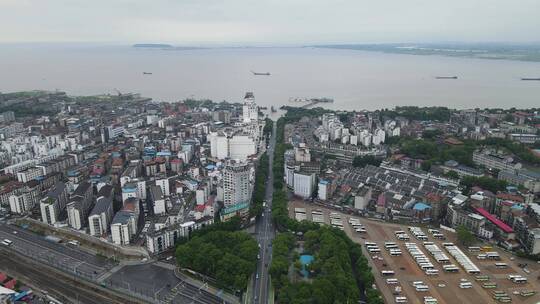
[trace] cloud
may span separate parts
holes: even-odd
[[[521,0],[517,3],[505,0],[462,0],[444,1],[422,0],[309,0],[118,0],[0,0],[0,42],[65,41],[112,41],[123,42],[152,41],[214,43],[252,42],[256,43],[353,42],[446,41],[526,41],[537,40],[537,30],[540,26],[540,0]]]

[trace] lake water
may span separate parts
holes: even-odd
[[[86,95],[106,93],[116,94],[115,88],[124,93],[136,92],[156,100],[175,101],[190,97],[211,99],[215,101],[241,101],[245,91],[253,91],[259,104],[268,106],[288,104],[289,97],[327,97],[335,99],[335,103],[324,105],[330,108],[352,110],[388,108],[400,105],[412,105],[429,106],[440,105],[458,108],[491,107],[540,107],[540,81],[521,81],[520,77],[540,77],[540,62],[529,62],[390,54],[349,50],[302,48],[231,48],[188,50],[164,50],[136,49],[128,46],[54,45],[0,45],[0,91],[5,92],[36,89],[61,90],[73,95]],[[437,80],[434,76],[451,76],[459,76],[458,80]],[[272,76],[255,76],[249,71],[270,72]],[[142,75],[151,71],[153,75]]]

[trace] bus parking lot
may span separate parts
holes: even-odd
[[[531,291],[540,291],[539,276],[540,265],[517,258],[497,247],[473,248],[473,252],[456,244],[455,234],[441,229],[411,228],[407,226],[353,216],[300,201],[292,201],[289,206],[290,217],[305,217],[305,220],[320,222],[342,229],[354,241],[361,244],[375,275],[377,287],[382,293],[387,303],[510,303],[536,303],[540,301],[540,294],[537,292],[531,295]],[[521,263],[528,263],[528,274],[517,265]],[[526,282],[516,283],[524,278]],[[297,216],[303,211],[304,215]]]

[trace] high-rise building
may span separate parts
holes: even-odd
[[[228,207],[249,202],[251,196],[250,177],[251,171],[248,163],[233,160],[229,160],[225,166],[223,173],[224,202],[224,206]]]
[[[254,120],[255,122],[258,118],[258,108],[255,102],[254,95],[252,92],[247,92],[244,99],[243,112],[243,120],[246,124]]]

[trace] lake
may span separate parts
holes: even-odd
[[[217,101],[241,101],[246,91],[253,91],[258,103],[265,106],[289,104],[289,97],[329,97],[336,101],[332,104],[324,104],[327,108],[353,110],[387,108],[401,105],[444,106],[457,108],[494,107],[540,107],[540,81],[521,81],[520,77],[540,77],[540,62],[533,62],[393,54],[351,50],[308,48],[224,48],[181,50],[140,49],[127,46],[100,46],[79,44],[67,45],[5,45],[0,45],[0,92],[40,89],[49,90],[60,89],[72,95],[116,94],[116,89],[123,93],[135,92],[160,101],[176,101],[186,98],[207,98]],[[250,71],[271,72],[271,76],[254,76]],[[445,79],[435,79],[436,76],[459,76],[457,80]],[[153,75],[142,75],[150,71]]]

